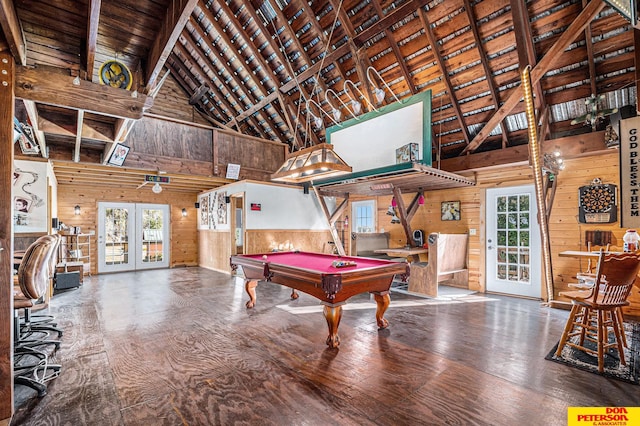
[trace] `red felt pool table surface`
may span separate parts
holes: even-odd
[[[273,252],[275,253],[243,255],[243,257],[262,262],[268,262],[271,264],[276,264],[285,265],[291,268],[298,268],[326,274],[342,274],[356,269],[360,270],[368,268],[385,267],[390,265],[388,261],[369,258],[345,256],[339,256],[326,254],[306,252]],[[339,261],[356,262],[355,266],[336,267],[332,265],[334,261]]]

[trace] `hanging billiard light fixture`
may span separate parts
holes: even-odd
[[[284,163],[276,172],[271,175],[271,180],[279,182],[297,183],[301,183],[323,178],[331,177],[351,172],[352,168],[345,163],[333,150],[333,145],[326,143],[322,143],[309,148],[303,149],[290,154],[287,158]]]

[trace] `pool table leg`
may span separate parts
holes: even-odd
[[[342,313],[342,305],[334,305],[324,304],[324,313],[327,323],[329,331],[329,335],[327,338],[326,343],[329,347],[333,348],[337,348],[340,343],[340,339],[337,333],[338,327],[341,319]]]
[[[289,297],[293,300],[297,299],[299,298],[299,294],[297,293],[295,289],[292,289],[291,296]]]
[[[245,289],[250,299],[246,304],[246,309],[250,309],[254,307],[256,302],[256,295],[255,288],[256,288],[258,284],[258,280],[246,280],[245,283]]]
[[[376,317],[377,324],[380,329],[384,329],[388,327],[388,321],[384,318],[384,314],[390,303],[390,297],[388,292],[382,294],[378,293],[374,293],[374,298],[377,304]]]

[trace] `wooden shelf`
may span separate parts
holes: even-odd
[[[61,233],[62,239],[60,246],[59,253],[58,268],[63,268],[67,265],[77,266],[80,262],[82,265],[83,275],[90,274],[91,254],[91,238],[94,234],[73,234]]]

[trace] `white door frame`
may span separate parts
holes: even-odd
[[[98,256],[97,265],[98,273],[121,272],[135,269],[134,254],[137,251],[135,246],[136,240],[133,234],[134,230],[135,212],[135,204],[131,203],[98,202],[98,229],[97,248]],[[127,211],[126,236],[122,242],[122,247],[111,246],[109,255],[115,257],[121,257],[117,261],[123,263],[107,264],[106,261],[107,254],[106,227],[106,209],[123,209]],[[116,254],[114,250],[120,251]]]
[[[511,187],[486,189],[486,247],[485,251],[486,263],[486,291],[540,299],[542,294],[541,241],[534,185],[523,185]],[[507,206],[507,212],[498,212],[497,202],[499,197],[505,197],[508,201],[510,196],[529,196],[528,225],[523,222],[527,217],[525,211],[512,211]],[[529,241],[528,247],[516,245],[509,242],[508,233],[515,232],[514,237],[528,231]],[[500,225],[502,235],[498,235],[498,214],[502,215],[502,223],[507,225]],[[519,210],[520,206],[519,200],[515,209]]]
[[[97,248],[98,256],[97,265],[98,273],[120,272],[156,268],[165,268],[169,266],[170,246],[170,210],[169,205],[157,204],[98,202],[98,233]],[[162,262],[148,262],[143,259],[143,240],[142,215],[143,209],[153,208],[161,210],[164,217],[162,233]],[[126,238],[123,242],[123,247],[120,247],[122,263],[106,264],[106,230],[105,216],[107,208],[118,208],[127,210],[127,221]]]
[[[169,268],[170,244],[170,210],[169,205],[163,204],[145,204],[139,203],[135,205],[136,214],[135,237],[136,243],[135,270]],[[161,238],[160,243],[154,242],[148,242],[146,236],[153,240],[157,238],[148,236],[143,227],[143,210],[157,210],[161,212],[163,226],[160,234]],[[149,249],[158,248],[159,243],[161,250],[160,254],[162,260],[151,260],[148,252],[146,257],[144,256],[145,246]]]

